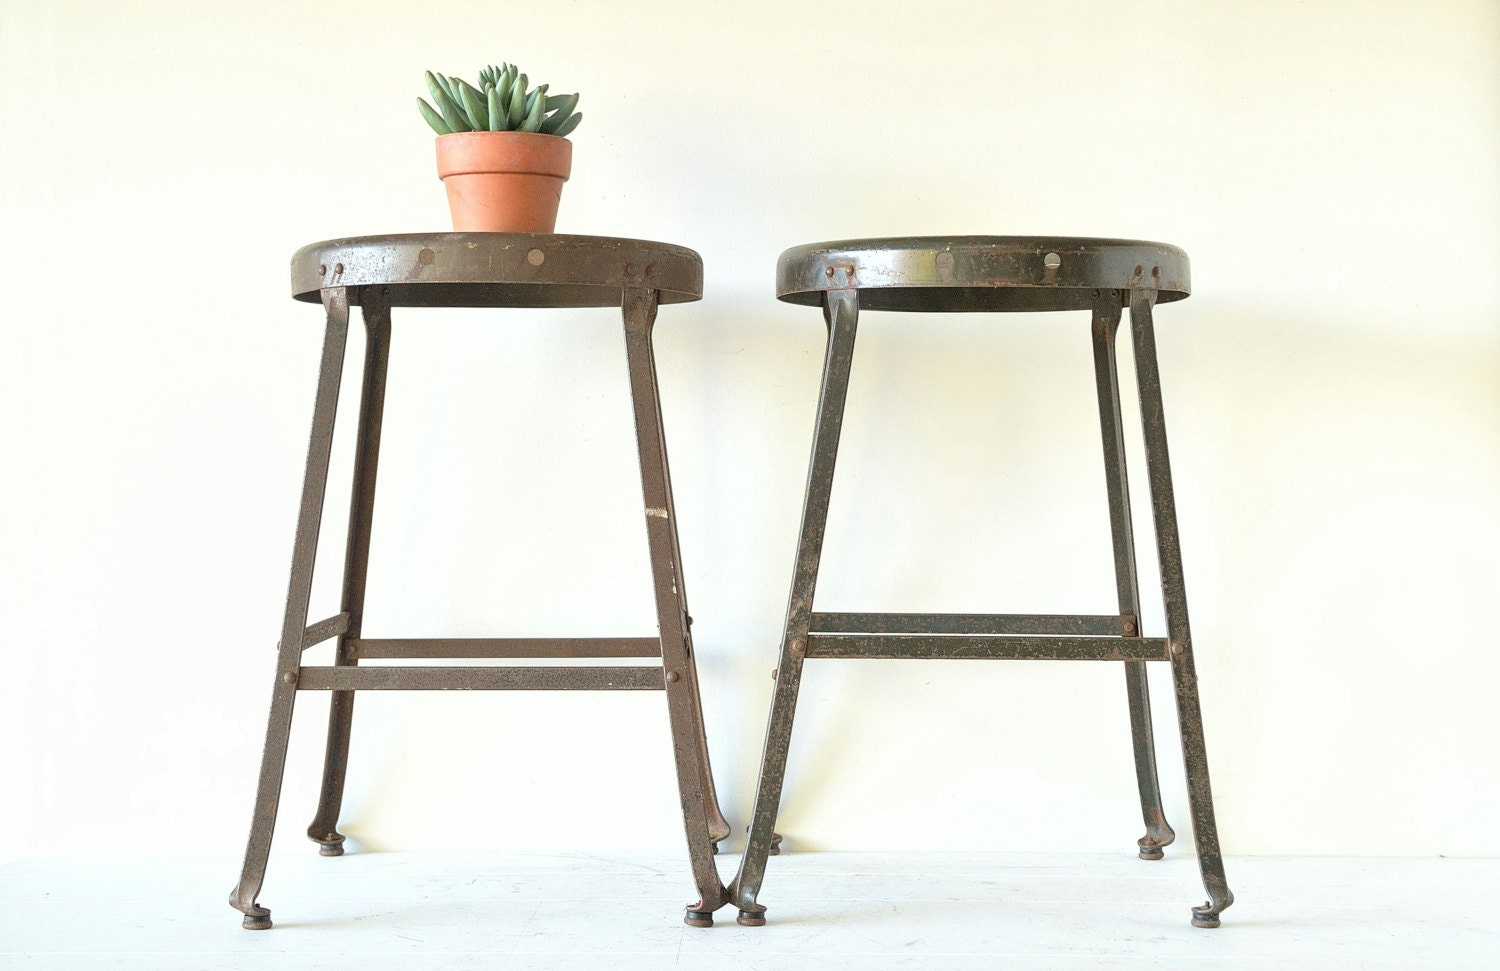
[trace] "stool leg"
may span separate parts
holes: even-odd
[[[729,829],[718,809],[707,758],[707,749],[687,622],[684,591],[651,338],[657,307],[657,291],[630,287],[624,292],[623,311],[628,368],[630,377],[666,691],[684,823],[692,868],[700,899],[687,908],[686,922],[696,926],[712,925],[712,913],[729,901],[713,860],[716,827],[726,836]]]
[[[1120,614],[1136,618],[1134,630],[1128,632],[1139,637],[1139,595],[1119,391],[1116,338],[1123,310],[1118,290],[1095,291],[1093,313],[1093,347]],[[1146,662],[1125,662],[1126,684],[1140,802],[1147,834],[1138,840],[1138,852],[1141,859],[1162,860],[1164,847],[1175,841],[1175,834],[1165,819],[1156,762]]]
[[[1191,814],[1202,879],[1210,899],[1203,905],[1193,908],[1192,924],[1201,927],[1219,927],[1221,911],[1233,903],[1234,898],[1227,885],[1215,820],[1186,601],[1185,586],[1170,469],[1152,321],[1155,290],[1133,289],[1131,293],[1131,324],[1159,560]]]
[[[270,928],[270,911],[256,903],[263,881],[276,817],[287,750],[329,464],[349,318],[348,293],[343,287],[322,291],[327,322],[306,467],[268,727],[251,829],[239,883],[230,896],[230,905],[244,913],[243,926],[250,930]]]
[[[856,334],[858,313],[857,290],[827,291],[823,308],[829,333],[818,416],[815,427],[797,555],[769,720],[754,812],[745,853],[731,891],[740,912],[737,922],[751,927],[765,924],[765,907],[756,902],[768,858],[771,854],[809,628]]]
[[[376,480],[390,344],[390,314],[388,289],[369,287],[362,293],[361,308],[366,330],[366,344],[353,480],[340,611],[349,614],[347,630],[338,637],[333,660],[336,666],[357,664],[348,642],[361,636]],[[319,844],[322,856],[342,856],[345,838],[337,829],[347,768],[355,691],[331,692],[329,726],[321,794],[315,818],[308,828],[308,837]]]
[[[731,827],[721,811],[713,780],[702,710],[701,693],[695,663],[687,665],[684,678],[691,700],[692,730],[698,744],[702,783],[705,792],[709,835],[717,850],[717,843],[730,835]],[[671,563],[678,564],[682,563],[673,495],[670,483],[670,470],[664,435],[658,435],[661,439],[661,465],[666,484],[666,504],[668,531],[671,542]],[[679,595],[683,620],[682,627],[687,656],[693,657],[692,620],[685,593],[679,576]],[[653,350],[651,361],[652,393],[657,429],[664,429],[656,382]],[[654,310],[648,328],[654,326]]]

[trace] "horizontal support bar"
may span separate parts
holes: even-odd
[[[305,650],[323,641],[347,632],[351,620],[349,612],[342,612],[337,615],[318,622],[305,628],[302,640],[302,650]]]
[[[358,659],[551,658],[661,657],[660,639],[651,638],[534,638],[478,639],[451,638],[441,639],[353,639],[348,646],[352,657]]]
[[[814,634],[808,637],[806,654],[807,658],[910,659],[977,659],[1155,661],[1171,660],[1167,638],[1002,636],[853,635]]]
[[[665,688],[663,668],[657,666],[645,667],[490,667],[478,666],[432,667],[352,666],[309,666],[300,668],[297,686],[300,690],[658,690]]]
[[[1135,618],[1129,618],[1131,629],[1125,629],[1126,618],[1119,615],[1065,615],[913,613],[841,613],[812,613],[810,632],[815,633],[1034,635],[1099,636],[1121,636],[1134,633]]]

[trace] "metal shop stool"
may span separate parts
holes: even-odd
[[[682,574],[651,339],[658,304],[697,301],[702,295],[702,263],[697,253],[681,247],[626,239],[542,234],[443,233],[368,237],[315,243],[298,250],[291,264],[292,294],[298,301],[323,302],[326,332],[262,768],[242,875],[230,899],[249,929],[270,928],[269,910],[258,904],[279,800],[296,692],[333,691],[321,800],[308,834],[326,856],[340,856],[345,837],[336,830],[343,792],[355,691],[400,689],[664,690],[666,694],[682,809],[692,868],[701,901],[688,909],[702,921],[728,899],[713,862],[715,843],[730,832],[717,803],[710,771]],[[382,639],[366,637],[362,624],[393,307],[622,307],[658,624],[658,636],[531,639]],[[309,601],[351,305],[360,305],[367,333],[340,613],[309,625]],[[360,666],[361,659],[582,658],[660,658],[648,666]],[[300,656],[308,647],[336,637],[334,666],[304,666]]]
[[[731,892],[742,925],[763,925],[765,908],[757,901],[773,839],[804,661],[811,658],[1042,659],[1124,661],[1139,792],[1147,834],[1138,841],[1142,859],[1160,859],[1175,835],[1164,818],[1156,770],[1145,661],[1166,661],[1172,666],[1193,823],[1201,872],[1210,900],[1193,909],[1193,925],[1214,928],[1233,899],[1225,880],[1212,803],[1190,635],[1152,325],[1153,305],[1189,296],[1189,261],[1183,250],[1157,243],[1079,238],[961,237],[852,240],[797,247],[782,253],[776,274],[779,300],[823,308],[829,338],[795,567],[748,846]],[[860,309],[931,312],[1090,310],[1119,608],[1118,613],[1098,616],[816,613],[813,602]],[[1168,636],[1142,637],[1115,349],[1122,308],[1129,306]]]

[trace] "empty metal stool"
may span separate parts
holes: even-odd
[[[699,902],[689,907],[689,923],[711,923],[711,912],[729,900],[712,861],[716,842],[728,834],[711,779],[680,559],[651,339],[658,304],[694,301],[701,298],[702,266],[698,254],[678,246],[624,239],[540,234],[447,233],[369,237],[316,243],[297,251],[291,264],[292,292],[297,300],[322,303],[326,312],[326,333],[262,769],[242,875],[230,899],[249,929],[270,928],[269,910],[258,904],[278,806],[294,702],[297,691],[333,691],[321,800],[308,834],[328,857],[341,854],[344,836],[336,830],[345,778],[354,696],[358,690],[419,689],[662,690],[666,693],[684,822]],[[363,613],[393,307],[621,307],[658,620],[656,637],[516,639],[380,639],[364,634]],[[340,613],[309,625],[309,601],[351,305],[360,305],[367,334]],[[362,659],[581,659],[622,657],[660,659],[646,666],[359,666]],[[303,650],[336,638],[334,666],[305,666]]]
[[[1142,859],[1159,859],[1175,835],[1164,818],[1156,770],[1145,661],[1166,661],[1172,667],[1199,864],[1209,901],[1193,909],[1193,925],[1214,928],[1233,898],[1225,880],[1212,803],[1190,635],[1152,325],[1153,306],[1189,296],[1189,262],[1183,250],[1157,243],[1079,238],[961,237],[853,240],[797,247],[782,253],[776,274],[779,299],[822,308],[828,331],[827,352],[796,561],[748,846],[731,892],[742,925],[763,925],[765,908],[757,902],[773,840],[803,664],[808,658],[1057,659],[1124,662],[1138,782],[1146,833],[1138,842]],[[1097,616],[816,613],[813,603],[859,313],[862,309],[925,312],[1090,310],[1117,583],[1118,613]],[[1142,637],[1115,349],[1124,307],[1129,307],[1166,618],[1166,637]]]

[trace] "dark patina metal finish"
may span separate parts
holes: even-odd
[[[714,863],[715,842],[728,836],[711,777],[681,566],[651,338],[658,304],[698,300],[702,289],[701,259],[691,250],[659,243],[585,236],[444,233],[357,238],[316,243],[296,252],[291,269],[293,297],[325,307],[326,333],[261,776],[241,878],[230,899],[249,929],[270,928],[269,910],[256,901],[262,885],[280,796],[295,694],[300,690],[331,691],[332,701],[321,799],[308,833],[323,855],[340,856],[345,838],[337,829],[346,773],[355,692],[361,690],[663,690],[666,695],[691,866],[700,899],[686,909],[688,924],[711,925],[713,911],[730,901]],[[393,306],[534,307],[621,307],[658,620],[656,637],[379,639],[363,636],[363,613]],[[367,332],[340,613],[309,624],[308,609],[351,306],[361,306]],[[660,659],[647,666],[359,666],[364,659],[585,659],[622,657]],[[305,666],[300,659],[306,648],[337,637],[332,666]]]
[[[765,908],[757,900],[773,841],[803,664],[807,658],[893,658],[1106,660],[1124,662],[1138,784],[1146,834],[1138,842],[1142,859],[1160,859],[1175,836],[1164,818],[1154,748],[1145,662],[1171,663],[1200,869],[1210,900],[1193,909],[1193,925],[1213,928],[1233,899],[1225,879],[1213,811],[1187,611],[1152,325],[1153,305],[1186,297],[1190,289],[1188,256],[1176,247],[1151,242],[1076,238],[958,237],[852,240],[797,247],[783,253],[777,269],[777,295],[783,301],[822,307],[829,334],[799,541],[747,853],[730,891],[742,925],[763,925]],[[1090,310],[1119,608],[1114,615],[982,615],[813,612],[814,596],[860,309],[925,312]],[[1115,348],[1117,330],[1125,307],[1129,307],[1167,628],[1166,637],[1142,637]]]

